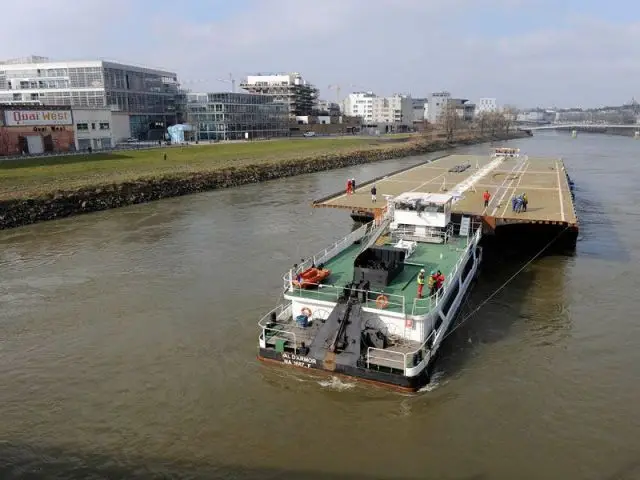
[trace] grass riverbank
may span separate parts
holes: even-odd
[[[199,145],[99,154],[11,160],[0,163],[0,230],[48,220],[222,188],[226,188],[303,174],[443,150],[457,146],[526,136],[521,131],[495,137],[471,133],[457,136],[455,143],[438,138],[428,139],[418,136],[360,137],[287,140],[227,144]]]
[[[0,200],[40,198],[59,192],[136,181],[170,177],[183,179],[189,175],[239,169],[250,166],[273,165],[294,160],[304,161],[310,158],[339,154],[348,155],[355,152],[381,150],[398,147],[398,143],[410,141],[410,136],[389,136],[384,138],[366,137],[356,137],[292,139],[236,143],[207,144],[77,155],[30,158],[0,162]]]

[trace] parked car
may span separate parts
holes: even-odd
[[[312,137],[316,136],[316,133],[311,131],[307,132],[306,132],[302,135],[305,137]]]

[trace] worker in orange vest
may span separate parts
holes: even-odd
[[[418,287],[417,296],[419,298],[423,298],[423,290],[425,282],[425,270],[421,269],[418,275],[417,280]]]
[[[483,192],[484,208],[486,208],[488,207],[491,196],[488,190],[485,190],[484,194]]]

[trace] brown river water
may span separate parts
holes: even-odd
[[[205,478],[256,479],[294,478],[385,479],[584,479],[623,480],[640,477],[640,141],[622,137],[549,133],[508,143],[531,155],[562,156],[577,186],[576,198],[582,228],[575,256],[546,255],[538,258],[447,339],[433,385],[412,396],[329,377],[318,377],[260,364],[256,359],[258,317],[274,306],[281,289],[281,275],[291,264],[347,234],[352,227],[348,212],[310,209],[310,200],[342,188],[346,177],[364,180],[425,159],[416,157],[211,192],[0,232],[0,478]],[[486,265],[467,308],[479,305],[526,262],[526,258],[503,256]],[[488,144],[458,150],[470,153],[486,153]]]

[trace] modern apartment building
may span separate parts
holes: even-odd
[[[289,117],[303,116],[312,115],[316,107],[318,95],[318,89],[313,85],[309,83],[298,73],[280,73],[278,74],[260,74],[249,76],[244,81],[240,83],[240,87],[248,92],[272,97],[274,101],[285,104]]]
[[[484,113],[493,113],[498,111],[497,102],[496,98],[480,98],[476,106],[476,115]]]
[[[413,122],[422,122],[427,119],[428,105],[428,98],[412,98]]]
[[[395,94],[388,97],[380,97],[371,92],[357,92],[350,94],[345,98],[343,108],[344,114],[349,116],[360,117],[365,125],[379,126],[382,125],[395,128],[399,127],[411,127],[413,123],[413,105],[411,97],[407,95]]]
[[[374,93],[369,91],[370,92],[359,92],[351,93],[343,100],[343,113],[348,116],[356,117],[360,117],[365,125],[374,123],[373,116],[373,100],[378,97]]]
[[[318,114],[323,115],[335,116],[339,116],[341,112],[340,106],[337,103],[325,100],[318,100],[316,106],[316,110]]]
[[[373,111],[373,119],[376,124],[381,124],[411,127],[413,123],[413,106],[411,97],[407,95],[395,94],[388,97],[378,97],[374,98],[372,103]]]
[[[186,111],[187,121],[192,127],[197,141],[234,140],[279,137],[287,136],[289,132],[289,118],[287,106],[275,100],[270,96],[245,93],[187,93]]]
[[[451,97],[451,93],[444,91],[440,92],[435,92],[430,94],[428,100],[428,118],[427,118],[430,123],[438,123],[446,109],[448,101]]]
[[[176,99],[179,89],[176,73],[100,60],[55,62],[46,57],[31,57],[0,62],[0,102],[30,103],[57,106],[84,107],[108,107],[113,111],[127,114],[129,118],[129,136],[146,140],[156,140],[164,137],[167,127],[179,121],[176,114]]]

